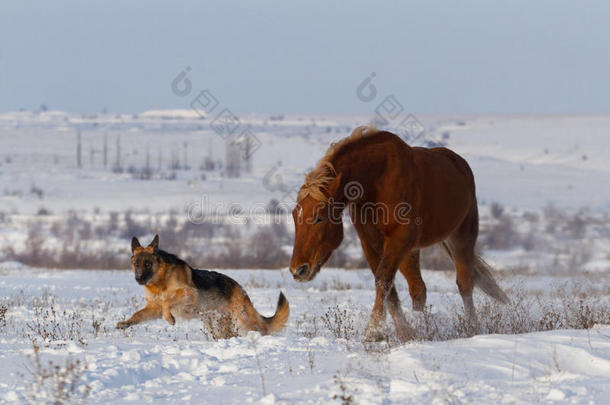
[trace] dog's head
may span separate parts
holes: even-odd
[[[159,267],[159,257],[158,252],[159,236],[156,234],[153,240],[147,247],[142,247],[136,237],[132,237],[131,247],[132,251],[131,264],[136,280],[139,284],[144,285],[148,283],[153,278]]]

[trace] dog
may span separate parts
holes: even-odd
[[[284,327],[289,316],[289,303],[280,291],[276,312],[271,318],[260,315],[253,305],[244,289],[232,278],[214,271],[194,269],[185,262],[174,255],[159,249],[159,236],[155,235],[153,240],[147,247],[142,247],[136,237],[132,237],[131,248],[132,252],[131,265],[136,281],[145,287],[146,303],[144,308],[136,312],[126,321],[118,322],[117,329],[123,329],[148,320],[164,318],[171,325],[175,325],[175,317],[186,319],[202,318],[207,329],[214,338],[227,338],[239,335],[245,335],[249,331],[257,331],[264,335],[279,331]]]

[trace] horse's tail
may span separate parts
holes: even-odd
[[[475,284],[488,295],[497,300],[507,305],[510,301],[508,297],[494,279],[491,272],[492,268],[481,256],[475,254],[474,271],[474,276]]]
[[[507,305],[510,301],[508,297],[494,279],[491,272],[493,269],[480,255],[476,254],[475,255],[473,266],[474,276],[474,283],[485,293],[495,299]],[[446,240],[442,244],[444,249],[453,261],[453,254]]]

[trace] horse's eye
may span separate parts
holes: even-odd
[[[314,221],[314,224],[317,224],[323,221],[323,218],[319,217],[316,217]]]

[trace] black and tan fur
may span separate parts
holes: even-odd
[[[116,328],[123,329],[147,320],[163,318],[170,324],[175,324],[175,317],[187,319],[202,318],[209,332],[216,337],[223,338],[245,334],[249,331],[257,331],[264,335],[278,331],[284,327],[289,315],[289,303],[281,292],[280,294],[275,315],[268,317],[261,316],[251,302],[247,294],[239,284],[228,276],[212,271],[193,269],[185,262],[177,257],[158,248],[159,238],[157,234],[149,246],[143,248],[136,237],[132,238],[132,267],[137,282],[146,288],[146,306],[132,315],[129,319],[118,323]],[[229,322],[230,326],[216,324],[221,321]]]

